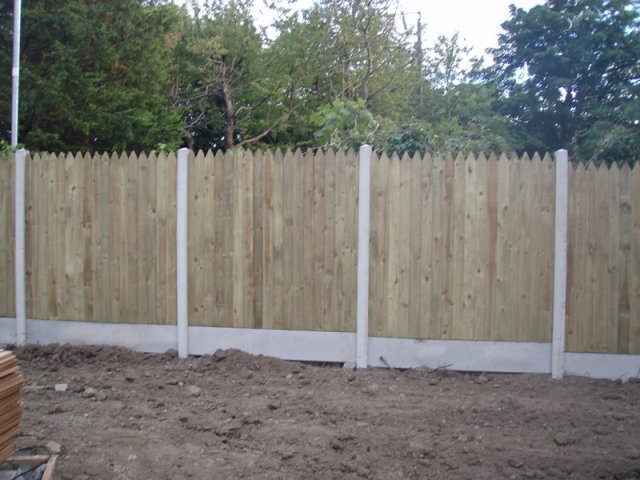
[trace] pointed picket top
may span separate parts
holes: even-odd
[[[238,159],[243,161],[246,167],[246,164],[252,164],[254,161],[254,153],[252,150],[248,149],[244,149],[242,157]]]
[[[325,156],[325,151],[322,149],[318,148],[314,153],[314,162],[324,162]]]
[[[493,162],[497,163],[498,161],[498,157],[494,151],[492,151],[489,156],[488,159],[489,162]]]
[[[194,157],[191,156],[195,153],[191,150],[190,149],[188,157],[191,161],[191,158],[198,162],[203,162],[208,155],[211,154],[211,150],[208,151],[206,155],[204,151],[200,149],[201,150],[198,150]]]
[[[509,161],[509,157],[506,152],[505,153],[504,151],[500,153],[498,157],[498,162],[501,163],[508,163]]]
[[[531,159],[532,162],[537,163],[541,162],[542,160],[542,158],[540,154],[536,151]]]
[[[398,162],[400,161],[400,158],[397,152],[394,151],[389,159],[391,163]]]
[[[465,158],[462,152],[458,152],[454,158],[453,152],[449,151],[448,151],[444,157],[444,161],[447,162],[454,162],[460,159],[461,161],[465,161]]]
[[[390,160],[390,159],[386,151],[384,151],[380,154],[379,159],[379,161],[382,162],[382,161],[389,162]]]
[[[315,154],[314,150],[311,148],[309,148],[305,150],[304,154],[304,158],[305,162],[308,161],[313,161]]]
[[[129,155],[129,161],[136,162],[138,162],[140,158],[140,156],[134,151],[132,151]]]
[[[336,150],[334,149],[328,149],[325,156],[325,161],[330,161],[335,162],[336,152]],[[338,151],[343,151],[343,149],[338,149]]]
[[[531,161],[531,158],[529,157],[528,152],[524,152],[524,153],[520,159],[520,161]]]
[[[272,162],[274,157],[274,153],[273,150],[269,149],[268,149],[263,152],[263,162]]]
[[[572,166],[573,170],[580,171],[586,171],[586,170],[588,167],[587,163],[586,163],[583,161],[579,161],[577,162],[569,162]]]
[[[214,156],[214,161],[219,162],[224,162],[225,156],[223,151],[219,149],[215,151]]]
[[[346,156],[349,155],[353,155],[358,156],[359,154],[359,149],[354,149],[351,147],[346,148],[342,147],[337,149],[333,149],[334,156],[337,158],[338,153],[341,152]]]
[[[543,163],[551,161],[553,161],[553,158],[549,152],[546,152],[544,156],[541,159],[541,160]]]
[[[281,149],[279,148],[277,148],[273,153],[272,157],[274,162],[282,161],[284,157],[284,155]]]
[[[287,162],[293,162],[294,160],[294,155],[291,149],[289,148],[286,149],[283,159]]]
[[[353,155],[351,152],[347,153],[342,149],[340,149],[336,154],[335,158],[336,160],[336,164],[341,163],[345,163],[348,156],[349,155]]]
[[[487,162],[488,160],[484,152],[485,151],[481,151],[477,157],[478,162],[488,163]]]

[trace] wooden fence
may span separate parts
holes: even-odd
[[[372,337],[550,342],[552,328],[555,165],[551,157],[464,156],[374,157],[371,174],[369,333]],[[356,275],[358,227],[358,157],[352,152],[289,152],[190,153],[188,181],[188,324],[197,326],[344,332],[356,331]],[[167,325],[176,324],[176,155],[35,155],[27,157],[26,204],[26,289],[28,318]],[[589,165],[570,169],[566,348],[571,352],[640,353],[640,170]],[[13,270],[13,158],[0,160],[0,317],[15,317]]]
[[[597,352],[640,353],[640,169],[614,166],[610,168],[580,165],[569,173],[569,230],[567,312],[567,352]]]
[[[551,337],[553,277],[554,165],[550,156],[518,159],[499,157],[427,157],[386,158],[372,161],[371,288],[370,305],[372,335],[417,338],[549,342]]]

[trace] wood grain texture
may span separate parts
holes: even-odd
[[[638,168],[631,169],[628,165],[621,167],[615,164],[608,168],[591,163],[570,169],[568,294],[567,317],[567,348],[570,352],[640,354],[640,266],[638,260],[638,247],[640,243],[640,186]]]
[[[15,171],[15,159],[13,155],[0,155],[0,261],[4,268],[4,272],[0,277],[0,316],[15,317],[16,313],[15,300],[15,260],[14,253],[15,249],[14,234],[15,230],[14,223]]]
[[[553,236],[552,238],[554,172],[550,158],[509,159],[505,156],[427,156],[423,158],[402,159],[382,157],[373,169],[372,206],[370,330],[373,335],[418,338],[520,341],[550,341]]]
[[[549,342],[551,333],[555,167],[552,157],[462,156],[389,157],[373,155],[371,177],[370,333],[375,336]],[[354,152],[238,152],[189,154],[189,309],[191,325],[337,331],[355,331],[358,188],[358,159]],[[175,324],[175,167],[175,153],[145,155],[35,155],[27,157],[27,314],[31,318],[128,323]],[[567,338],[569,352],[640,353],[640,210],[640,173],[637,167],[596,167],[591,164],[570,169]],[[13,276],[13,161],[11,157],[0,161],[0,268],[0,316],[15,315]]]
[[[124,323],[175,324],[175,239],[175,174],[168,172],[175,168],[164,155],[76,155],[37,155],[29,159],[27,201],[29,212],[27,219],[28,269],[27,285],[29,318]]]

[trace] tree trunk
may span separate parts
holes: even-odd
[[[226,58],[223,56],[220,66],[220,70],[222,86],[222,90],[225,112],[225,140],[228,149],[233,148],[235,144],[236,113],[234,108],[231,87],[230,83],[232,70],[226,63]]]

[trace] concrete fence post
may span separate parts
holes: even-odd
[[[356,340],[356,368],[364,368],[368,367],[368,339],[369,335],[368,328],[369,324],[368,317],[369,282],[369,247],[370,225],[370,201],[371,163],[372,147],[368,145],[361,145],[359,152],[359,198],[358,221],[358,244],[357,267],[357,317]]]
[[[555,152],[555,180],[555,236],[554,259],[553,308],[552,353],[551,363],[552,378],[557,379],[562,378],[564,373],[565,333],[566,311],[567,279],[568,217],[568,180],[569,166],[567,150],[562,149]]]
[[[26,162],[27,150],[23,149],[19,149],[15,155],[15,263],[15,299],[16,321],[16,345],[20,346],[26,343],[26,308],[25,285],[25,204]]]
[[[188,354],[188,217],[188,165],[189,149],[183,148],[177,151],[176,174],[176,265],[177,310],[176,314],[177,326],[177,344],[179,358],[186,358]]]

